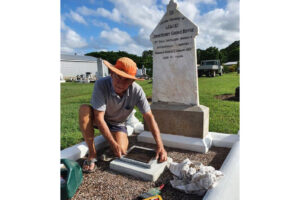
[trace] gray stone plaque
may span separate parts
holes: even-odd
[[[134,145],[128,150],[126,155],[122,156],[120,159],[126,162],[134,164],[148,168],[151,168],[151,165],[157,162],[155,158],[156,154],[156,151],[152,149]]]

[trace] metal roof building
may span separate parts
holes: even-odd
[[[97,58],[91,56],[87,56],[73,55],[61,54],[61,61],[67,61],[82,62],[97,62]]]
[[[71,55],[61,54],[61,60],[60,58],[61,64],[61,74],[63,75],[64,79],[72,77],[77,77],[75,76],[80,75],[84,74],[84,75],[89,72],[92,76],[94,75],[98,77],[99,76],[103,77],[108,75],[108,71],[107,67],[102,67],[102,60],[91,56],[87,56]]]

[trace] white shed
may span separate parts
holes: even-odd
[[[233,61],[235,62],[229,62],[221,64],[224,66],[228,66],[235,65],[239,62],[237,61]]]
[[[94,57],[90,56],[86,56],[72,55],[61,54],[61,74],[63,74],[64,79],[68,78],[75,77],[78,75],[86,75],[86,73],[88,73],[92,76],[94,76],[98,78],[103,77],[108,75],[108,70],[106,66],[102,63],[102,59],[98,59]]]

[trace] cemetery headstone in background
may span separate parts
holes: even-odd
[[[199,104],[198,85],[196,62],[197,63],[195,38],[198,33],[198,27],[181,13],[177,8],[177,4],[172,0],[170,0],[165,14],[150,36],[150,39],[153,44],[153,82],[152,103],[151,108],[161,132],[170,134],[181,135],[192,137],[204,138],[208,134],[209,118],[209,108]],[[145,129],[149,130],[146,124]]]
[[[98,58],[97,61],[97,66],[96,79],[97,79],[108,76],[109,74],[108,68],[103,64],[103,60],[100,58]]]

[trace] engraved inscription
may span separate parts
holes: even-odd
[[[190,40],[194,37],[190,34],[196,31],[194,27],[189,28],[189,27],[184,26],[184,22],[180,22],[186,19],[183,17],[175,17],[175,15],[171,17],[160,22],[161,30],[165,30],[164,31],[152,35],[153,42],[154,46],[154,55],[161,55],[163,60],[172,59],[174,58],[179,59],[184,57],[184,52],[191,51],[193,43],[192,44]],[[169,11],[172,16],[174,11]]]
[[[194,28],[189,28],[191,29],[184,29],[168,32],[158,34],[154,34],[153,36],[153,40],[154,38],[167,37],[171,35],[183,34],[187,33],[194,32]],[[189,37],[191,37],[190,35]]]
[[[166,29],[177,28],[178,27],[178,23],[174,24],[169,24],[165,27]]]

